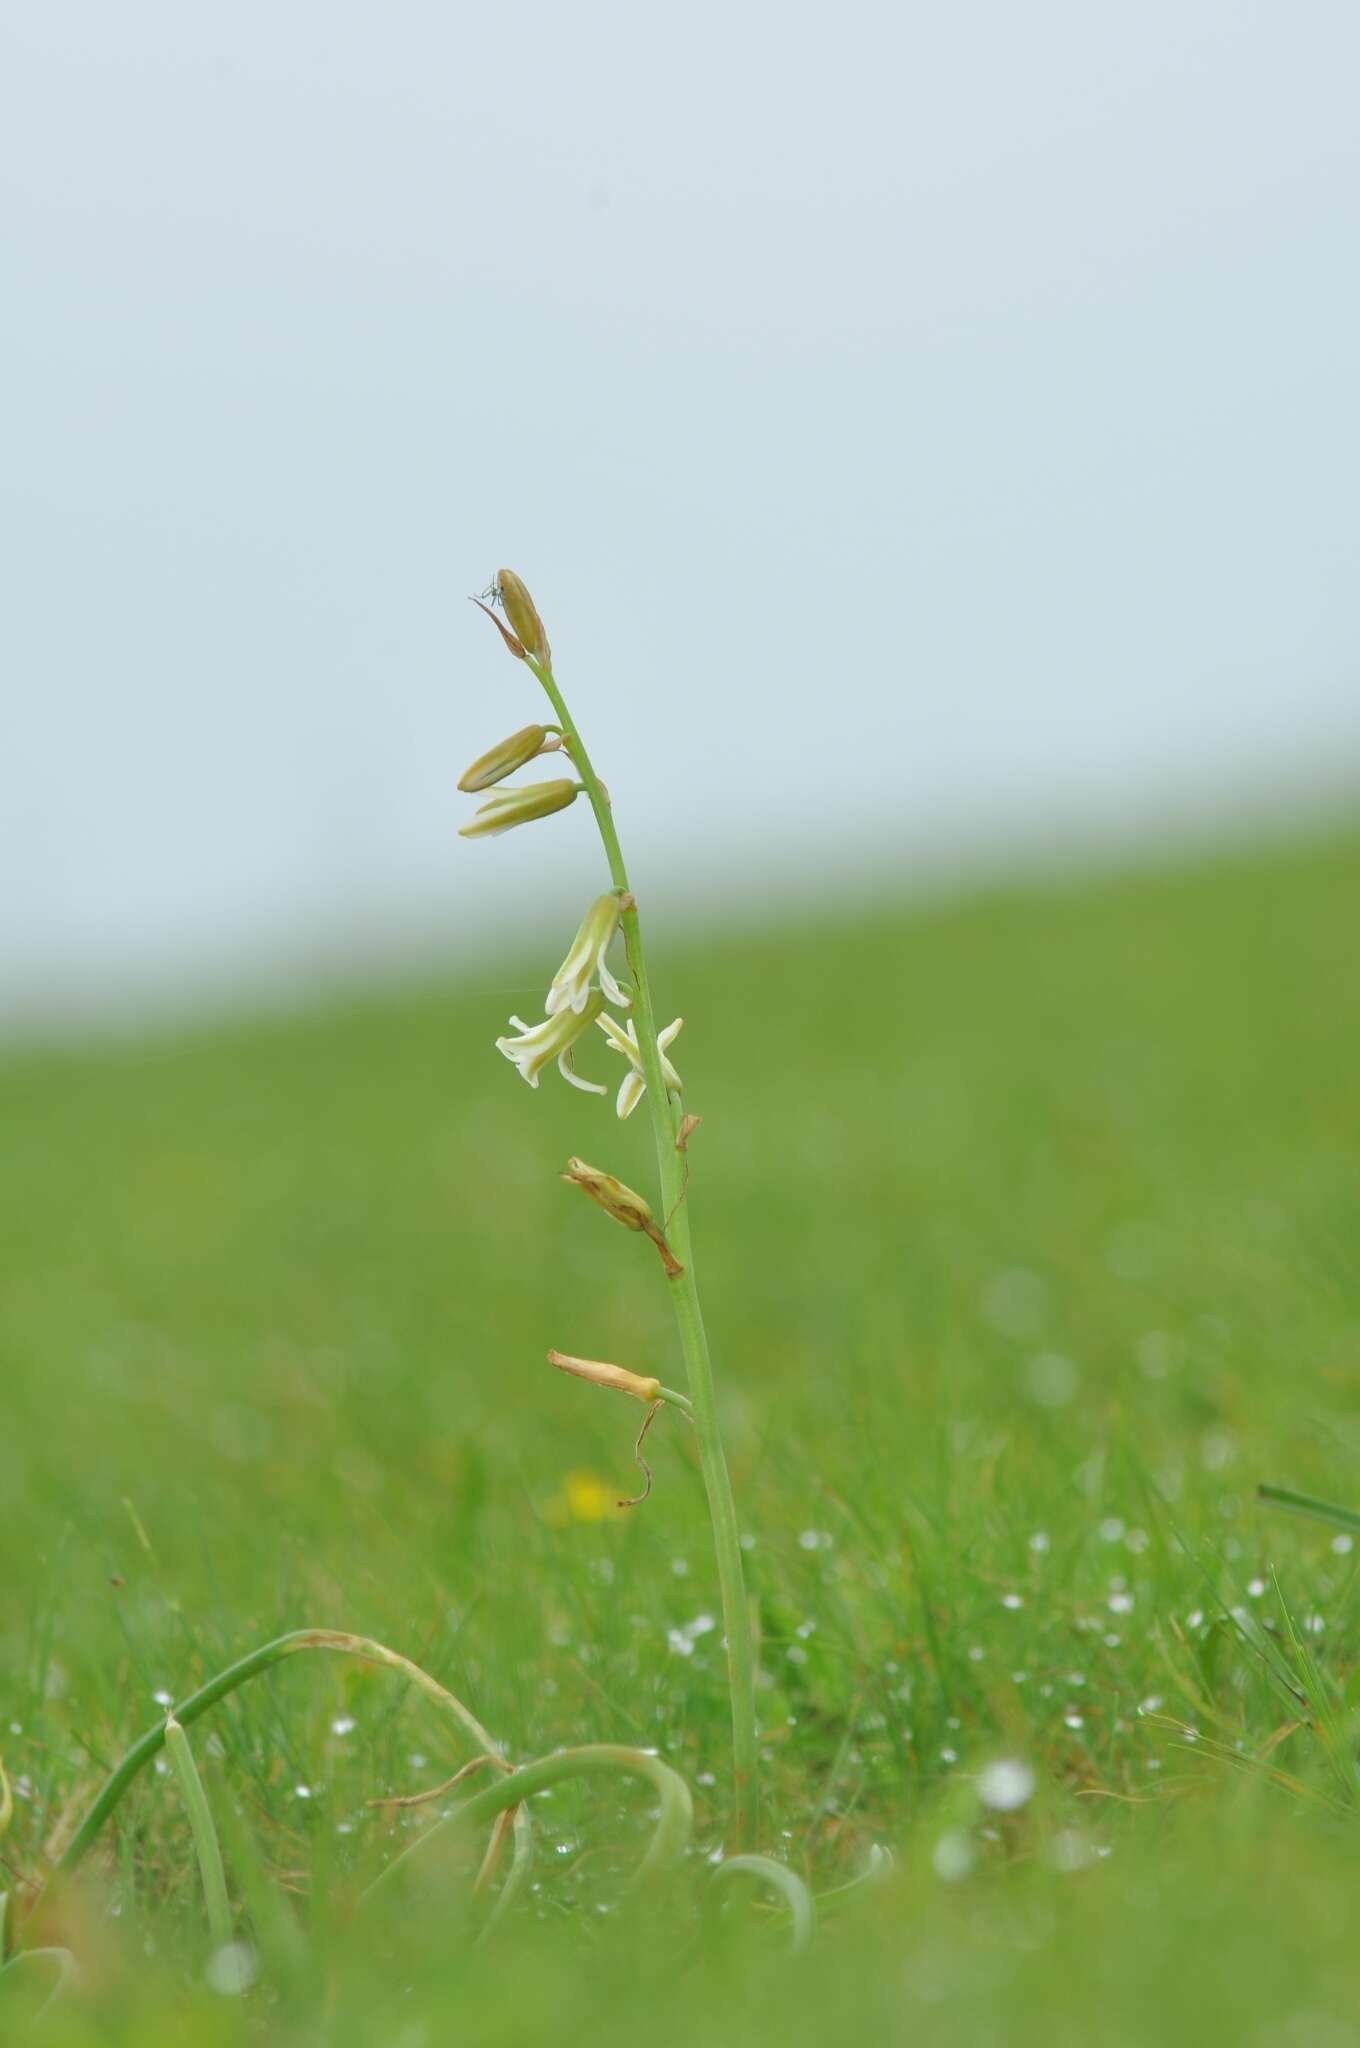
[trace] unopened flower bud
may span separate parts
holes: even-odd
[[[571,1157],[561,1179],[578,1187],[610,1216],[631,1230],[643,1233],[655,1244],[668,1277],[676,1277],[684,1270],[672,1253],[649,1205],[644,1198],[612,1175],[593,1167],[579,1157]]]
[[[481,791],[498,783],[538,756],[548,735],[544,726],[535,724],[521,729],[496,745],[471,764],[459,781],[458,788],[469,793]]]
[[[513,571],[503,568],[497,571],[496,584],[507,618],[513,631],[528,653],[546,667],[551,666],[551,651],[543,624],[525,584]]]
[[[640,1376],[615,1364],[581,1358],[551,1350],[548,1354],[549,1363],[562,1370],[602,1387],[629,1395],[647,1404],[653,1403],[660,1398],[660,1382],[656,1378]]]
[[[518,825],[545,817],[571,804],[579,793],[582,785],[571,779],[564,778],[535,784],[523,785],[499,791],[479,809],[472,823],[460,829],[460,837],[492,836]]]

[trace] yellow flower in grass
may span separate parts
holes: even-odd
[[[572,1469],[565,1474],[561,1488],[544,1503],[543,1516],[552,1526],[562,1527],[572,1523],[592,1523],[615,1517],[620,1513],[616,1492],[611,1490],[597,1473],[587,1469]]]

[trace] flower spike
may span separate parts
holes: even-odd
[[[635,1026],[631,1019],[624,1029],[608,1016],[599,1016],[597,1020],[612,1049],[622,1054],[630,1063],[630,1069],[620,1087],[616,1106],[619,1119],[627,1119],[641,1099],[646,1087]],[[656,1036],[666,1088],[677,1093],[683,1089],[680,1077],[665,1053],[683,1027],[683,1018],[677,1018]]]
[[[478,811],[472,823],[460,829],[460,836],[471,838],[494,836],[515,826],[547,816],[570,805],[579,793],[582,785],[569,778],[555,780],[498,790]]]
[[[583,1092],[605,1094],[608,1090],[601,1084],[591,1083],[575,1073],[573,1060],[575,1044],[603,1009],[604,997],[599,991],[592,991],[582,1012],[563,1010],[548,1017],[540,1024],[531,1027],[515,1015],[510,1019],[520,1036],[502,1036],[495,1041],[496,1048],[513,1063],[530,1086],[537,1088],[541,1071],[554,1058],[563,1078]]]
[[[606,955],[625,906],[625,899],[616,892],[601,895],[589,907],[569,952],[554,978],[544,1006],[549,1015],[566,1008],[579,1012],[587,1002],[594,973],[607,1000],[618,1008],[628,1008],[632,997],[617,981],[606,966]]]

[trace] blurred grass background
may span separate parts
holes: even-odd
[[[241,1797],[270,1867],[312,1907],[335,1986],[326,2040],[521,2040],[571,2024],[613,2038],[839,2038],[869,2028],[942,2040],[1360,2042],[1352,1818],[1324,1803],[1306,1728],[1271,1756],[1300,1782],[1293,1794],[1200,1753],[1209,1740],[1260,1752],[1284,1718],[1259,1664],[1217,1617],[1205,1569],[1231,1603],[1272,1610],[1271,1566],[1339,1687],[1357,1644],[1352,1556],[1323,1530],[1263,1514],[1252,1492],[1266,1478],[1359,1503],[1360,1227],[1360,836],[1344,833],[1148,873],[1011,887],[929,909],[879,904],[712,937],[648,931],[661,1013],[688,1019],[674,1054],[702,1126],[691,1145],[697,1250],[763,1641],[768,1842],[824,1886],[852,1876],[875,1840],[900,1850],[899,1874],[787,1972],[776,1935],[686,1960],[607,1938],[637,1800],[609,1811],[566,1788],[544,1814],[550,1853],[511,1971],[391,1920],[359,1944],[320,1909],[379,1858],[386,1829],[365,1798],[436,1783],[458,1763],[422,1710],[361,1669],[292,1668],[221,1715],[210,1770]],[[572,1151],[651,1191],[647,1128],[548,1080],[531,1096],[491,1047],[511,1009],[529,1014],[556,958],[480,965],[457,982],[247,1024],[11,1058],[0,1068],[0,1746],[19,1789],[10,1876],[36,1873],[70,1811],[157,1707],[260,1639],[304,1622],[369,1632],[429,1665],[521,1757],[582,1738],[656,1744],[697,1786],[701,1850],[721,1840],[727,1718],[701,1489],[682,1423],[664,1414],[649,1441],[655,1493],[633,1513],[596,1512],[635,1487],[634,1409],[548,1371],[550,1344],[674,1378],[680,1368],[653,1254],[554,1178]],[[193,1871],[171,1787],[150,1777],[122,1810],[89,1929],[102,1960],[53,2039],[321,2039],[261,1994],[244,2010],[182,1985],[175,1956],[198,1937]],[[929,1859],[976,1769],[1001,1752],[1029,1759],[1040,1785],[1026,1814],[988,1829],[969,1817],[971,1872],[946,1884]],[[582,1070],[617,1081],[602,1044]]]

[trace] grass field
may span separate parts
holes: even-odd
[[[722,1839],[729,1730],[703,1494],[683,1423],[664,1413],[649,1439],[653,1496],[628,1514],[636,1408],[549,1371],[549,1345],[679,1375],[656,1258],[554,1178],[574,1151],[650,1189],[647,1128],[550,1081],[531,1095],[490,1043],[556,959],[480,969],[459,985],[97,1050],[16,1056],[0,1069],[0,1749],[18,1794],[0,1882],[23,1898],[117,1754],[175,1697],[266,1638],[304,1624],[363,1631],[418,1659],[470,1704],[516,1759],[586,1739],[657,1747],[695,1787],[698,1843],[687,1876],[649,1906],[622,1889],[647,1835],[647,1795],[568,1786],[541,1800],[537,1890],[490,1942],[469,1946],[465,1873],[434,1855],[420,1883],[360,1905],[362,1884],[425,1821],[365,1801],[438,1784],[470,1753],[390,1674],[301,1656],[199,1722],[194,1741],[236,1884],[271,1877],[292,1918],[256,1907],[262,1978],[241,2001],[206,1986],[202,1898],[175,1780],[148,1771],[46,1935],[78,1950],[83,1973],[33,2038],[126,2044],[627,2042],[1246,2043],[1251,2048],[1360,2048],[1360,1833],[1351,1720],[1360,1622],[1350,1539],[1256,1503],[1261,1479],[1360,1503],[1360,838],[1341,837],[1129,878],[1016,888],[938,910],[872,910],[682,948],[653,920],[650,942],[663,1017],[683,1009],[694,1227],[763,1652],[764,1844],[827,1893],[890,1847],[893,1874],[832,1900],[811,1952],[791,1958],[782,1918],[755,1894],[695,1938],[708,1856]],[[1035,1790],[1013,1813],[979,1806],[977,1774],[999,1757],[1028,1764]],[[37,1965],[0,1977],[0,2041],[18,2040]],[[1281,1645],[1308,1703],[1291,1702],[1230,1607]]]

